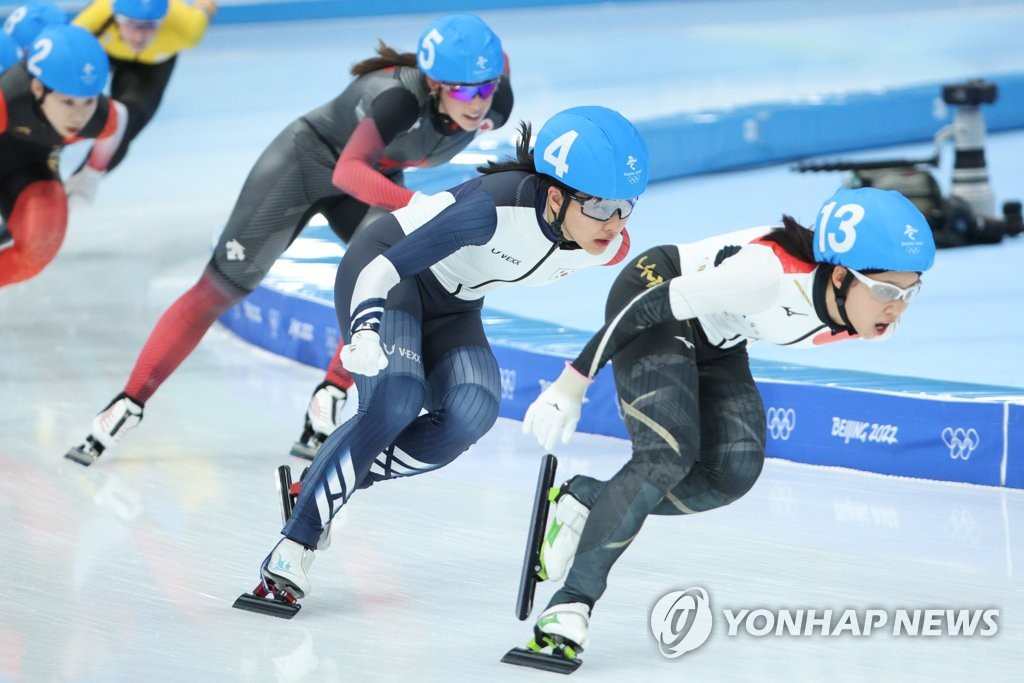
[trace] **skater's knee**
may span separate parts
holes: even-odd
[[[692,502],[692,508],[696,511],[708,510],[729,505],[749,492],[759,477],[764,464],[764,449],[752,442],[739,442],[720,450],[718,456],[696,466],[694,476],[683,483],[682,488],[687,489],[684,496]]]
[[[461,385],[449,393],[442,408],[438,413],[438,418],[444,420],[452,442],[461,445],[464,451],[490,430],[498,417],[499,407],[499,399],[486,387],[479,385]]]
[[[746,494],[753,486],[759,477],[763,468],[765,453],[762,445],[751,441],[735,444],[725,458],[721,473],[716,484],[716,488],[721,494],[724,500],[723,505],[731,503]]]

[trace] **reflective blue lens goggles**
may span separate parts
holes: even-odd
[[[459,84],[441,83],[441,87],[449,94],[456,99],[463,102],[468,103],[478,96],[482,99],[486,99],[492,96],[498,86],[499,80],[495,80],[477,84]]]

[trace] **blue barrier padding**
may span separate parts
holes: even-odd
[[[1024,393],[1021,389],[823,369],[755,359],[750,363],[765,403],[769,426],[767,455],[805,463],[846,467],[892,475],[1024,488]],[[324,224],[309,227],[256,291],[224,315],[220,322],[250,343],[318,368],[326,368],[337,346],[339,331],[333,307],[333,280],[342,250]],[[592,334],[485,308],[483,323],[501,370],[501,416],[518,420],[547,383],[558,375],[566,359],[574,356]],[[625,427],[619,415],[611,371],[602,371],[589,391],[578,429],[583,432],[626,438]]]
[[[600,0],[487,0],[433,0],[429,4],[416,0],[286,0],[256,2],[242,0],[221,0],[214,20],[214,24],[258,23],[388,15],[428,13],[433,14],[513,8],[597,4]],[[57,4],[71,16],[77,14],[88,2],[58,2]],[[5,18],[8,13],[25,2],[0,3],[0,18]],[[616,4],[647,2],[651,0],[615,0]]]
[[[725,110],[681,114],[637,123],[651,151],[651,179],[655,180],[790,161],[815,156],[931,140],[941,127],[951,122],[953,110],[942,103],[940,83],[867,93],[824,96],[810,101],[766,103]],[[990,75],[984,79],[995,83],[999,91],[996,102],[982,107],[988,130],[994,131],[1024,128],[1024,74]]]
[[[1006,457],[1007,462],[1005,480],[1005,486],[1024,489],[1024,405],[1017,403],[1011,403],[1006,406],[1007,414]]]
[[[286,0],[275,2],[224,4],[220,6],[215,21],[220,24],[266,22],[384,15],[430,13],[436,14],[455,12],[531,7],[548,7],[554,5],[572,5],[595,4],[595,0],[556,0],[552,3],[541,0],[491,0],[485,4],[477,0],[434,0],[427,4],[419,0],[374,0],[370,2],[363,0]],[[646,0],[616,0],[617,3],[641,2]]]

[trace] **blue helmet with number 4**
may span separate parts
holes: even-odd
[[[649,177],[649,163],[647,147],[640,133],[630,121],[614,110],[598,106],[582,106],[568,109],[554,115],[544,124],[537,135],[534,150],[534,165],[537,172],[550,176],[568,187],[591,196],[615,200],[636,198],[645,191]]]
[[[50,90],[72,97],[93,97],[99,95],[105,87],[109,71],[109,61],[106,53],[94,35],[86,29],[73,25],[49,26],[40,32],[33,43],[26,62],[28,72]]]
[[[433,21],[427,26],[420,39],[417,54],[417,64],[421,71],[433,80],[444,83],[463,84],[481,83],[499,78],[504,68],[504,55],[500,39],[486,23],[477,16],[468,14],[452,14]]]
[[[814,229],[814,253],[816,261],[861,270],[924,272],[933,265],[936,250],[930,226],[923,215],[914,204],[898,191],[866,187],[853,189],[843,188],[836,192],[822,207],[818,214]]]

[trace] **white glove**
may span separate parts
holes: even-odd
[[[95,169],[86,164],[78,171],[68,178],[64,185],[70,206],[79,208],[93,204],[101,180],[105,173]]]
[[[560,437],[563,444],[569,443],[581,414],[581,407],[586,390],[591,382],[589,378],[583,376],[568,362],[558,379],[542,392],[538,398],[527,409],[523,423],[523,433],[534,435],[542,447],[547,451],[551,451]]]
[[[344,346],[340,355],[343,366],[350,372],[371,377],[375,376],[388,365],[389,361],[381,346],[378,333],[371,330],[362,330],[354,333],[351,342]]]
[[[420,191],[415,191],[409,201],[407,205],[411,205],[423,200],[431,196],[431,195],[424,193]]]

